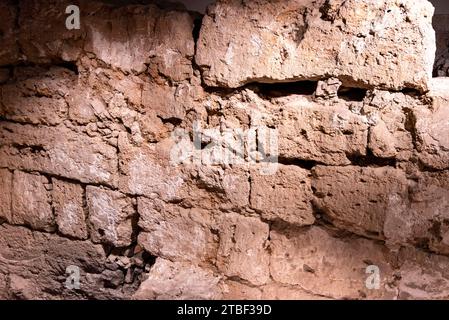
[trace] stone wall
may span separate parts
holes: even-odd
[[[80,10],[80,29],[66,29],[68,1],[8,0],[0,2],[0,222],[0,299],[241,299],[412,299],[449,298],[449,79],[432,77],[437,37],[440,56],[443,34],[432,29],[433,6],[425,0],[387,0],[362,2],[353,0],[255,1],[220,0],[209,7],[204,16],[173,6],[157,4],[116,6],[96,1],[75,1]]]

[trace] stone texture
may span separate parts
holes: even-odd
[[[184,262],[173,262],[159,258],[151,269],[147,279],[143,282],[141,286],[134,296],[135,299],[165,299],[188,300],[220,299],[220,293],[217,285],[219,281],[218,277],[214,276],[212,272],[197,266]]]
[[[10,222],[11,224],[26,225],[36,230],[51,231],[55,230],[55,220],[51,206],[51,194],[49,191],[51,185],[46,177],[22,172],[15,170],[13,178],[12,209],[12,216]]]
[[[117,247],[122,247],[130,245],[133,239],[133,220],[135,216],[135,211],[133,201],[131,198],[126,197],[123,193],[116,191],[104,189],[92,186],[86,186],[86,195],[89,213],[89,221],[91,237],[94,243],[104,243],[113,245]]]
[[[380,245],[365,239],[342,239],[334,238],[321,228],[313,227],[304,231],[284,230],[280,231],[274,230],[270,232],[271,245],[270,272],[274,280],[282,284],[299,286],[308,293],[321,296],[340,299],[345,298],[355,299],[362,298],[371,298],[391,299],[397,295],[397,289],[389,284],[393,284],[393,271],[389,263],[388,251]],[[365,283],[369,275],[365,272],[368,265],[378,265],[380,272],[380,290],[368,290]]]
[[[418,108],[414,109],[414,115],[416,119],[417,148],[420,153],[419,158],[426,167],[442,170],[441,169],[449,169],[449,128],[447,124],[447,120],[449,116],[449,97],[441,98],[435,97],[432,106],[428,108]]]
[[[161,1],[77,1],[81,14],[81,30],[64,29],[67,1],[5,1],[0,2],[0,205],[0,299],[448,299],[447,258],[449,251],[449,178],[447,133],[448,78],[430,78],[435,46],[431,21],[433,9],[426,0],[400,0],[362,1],[350,0],[252,1],[220,0],[210,6],[205,18],[178,5]],[[438,16],[434,21],[438,40],[434,75],[447,75],[447,19]],[[380,268],[379,289],[368,289],[368,265]],[[71,268],[80,272],[80,289],[66,287]]]
[[[449,253],[449,229],[448,225],[449,221],[448,214],[449,204],[448,200],[449,192],[449,174],[446,172],[442,173],[418,173],[413,176],[413,182],[409,188],[408,197],[401,199],[396,199],[386,211],[384,230],[388,245],[393,248],[397,248],[405,243],[426,247],[433,251],[445,254]]]
[[[99,138],[91,138],[86,135],[74,132],[64,126],[52,127],[37,127],[30,125],[22,125],[14,123],[1,123],[0,130],[0,166],[18,169],[39,171],[74,179],[82,182],[103,183],[111,185],[116,184],[117,162],[117,153],[115,148],[105,143]]]
[[[12,197],[13,187],[12,183],[13,179],[13,174],[9,170],[5,169],[0,169],[0,190],[2,190],[0,197],[0,220],[12,221]]]
[[[5,275],[12,286],[9,291],[10,299],[81,299],[86,297],[96,297],[100,299],[116,299],[123,296],[119,293],[104,287],[101,283],[94,280],[104,271],[105,254],[101,245],[95,245],[87,241],[74,241],[55,235],[30,230],[26,228],[4,225],[0,225],[0,278]],[[67,276],[65,269],[70,266],[77,266],[80,271],[80,290],[69,290],[64,286]]]
[[[71,88],[73,81],[73,74],[65,69],[59,68],[54,68],[47,71],[41,70],[44,74],[41,74],[29,77],[17,83],[8,84],[1,87],[0,92],[0,114],[3,118],[17,122],[26,123],[52,125],[60,124],[67,116],[68,111],[68,107],[64,97]]]
[[[222,214],[219,218],[219,235],[220,241],[218,250],[217,263],[219,270],[223,272],[227,277],[234,277],[245,280],[255,285],[261,285],[265,283],[269,280],[269,255],[266,249],[269,232],[269,226],[256,218],[249,217],[245,217],[235,214]]]
[[[156,145],[152,144],[145,144],[141,147],[137,147],[131,144],[126,134],[120,134],[118,144],[119,152],[120,173],[121,171],[120,185],[121,189],[131,194],[151,196],[157,195],[165,200],[176,199],[178,190],[184,182],[182,173],[170,164],[170,151],[174,141],[168,139]]]
[[[274,175],[261,175],[256,168],[251,174],[251,207],[261,213],[262,218],[274,221],[279,220],[300,226],[313,224],[315,220],[313,214],[312,205],[311,201],[313,197],[309,175],[309,171],[293,166],[279,165],[278,169]]]
[[[175,261],[200,261],[210,259],[213,254],[211,254],[213,238],[212,234],[207,227],[208,217],[208,213],[199,209],[189,208],[184,208],[155,199],[138,198],[139,225],[143,230],[139,235],[138,241],[141,246],[152,255]]]
[[[410,249],[402,250],[400,258],[403,263],[400,269],[401,281],[399,285],[399,299],[434,300],[447,300],[449,296],[449,277],[447,270],[448,258],[444,256],[434,255],[429,256],[428,254]]]
[[[426,92],[432,72],[435,49],[435,34],[432,27],[433,6],[428,2],[412,0],[399,2],[387,0],[365,3],[361,6],[356,0],[346,1],[286,1],[278,4],[268,1],[242,2],[234,0],[221,0],[210,8],[204,18],[195,58],[197,63],[201,67],[206,84],[212,86],[238,87],[250,82],[268,82],[318,79],[326,75],[332,75],[353,86],[380,87],[391,89],[414,88]],[[394,54],[400,50],[401,55]]]
[[[55,179],[52,179],[53,190],[52,191],[53,206],[56,217],[56,224],[57,222],[59,232],[67,236],[79,239],[87,239],[88,235],[88,229],[86,223],[86,214],[84,204],[84,190],[80,185]]]
[[[346,167],[332,167],[318,166],[313,169],[312,187],[315,191],[315,204],[324,215],[324,217],[340,228],[365,236],[383,239],[383,230],[386,212],[396,200],[406,198],[408,189],[407,180],[403,171],[388,167],[372,168],[350,166]]]

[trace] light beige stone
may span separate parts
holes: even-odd
[[[215,299],[219,299],[221,295],[218,285],[220,278],[216,276],[210,271],[189,263],[183,262],[172,262],[158,257],[155,264],[151,269],[146,280],[141,285],[138,290],[133,296],[134,299],[142,300],[151,299],[196,300]]]
[[[349,166],[345,167],[332,167],[318,166],[313,169],[312,187],[315,191],[315,204],[324,215],[324,219],[329,219],[332,223],[340,228],[365,236],[382,239],[386,212],[397,199],[406,199],[408,189],[407,180],[404,172],[390,167],[381,167],[377,168]]]
[[[76,184],[55,179],[52,179],[53,188],[52,193],[53,205],[59,232],[70,237],[81,239],[87,239],[88,235],[88,229],[86,223],[86,213],[84,207],[84,202],[83,197],[84,191],[82,186]]]
[[[133,200],[122,193],[117,191],[102,189],[98,187],[90,186],[86,186],[86,193],[87,201],[89,212],[89,222],[91,238],[94,243],[102,243],[111,244],[117,247],[122,247],[130,245],[133,239],[133,221],[135,214]]]
[[[51,231],[55,231],[55,218],[52,211],[51,204],[51,195],[49,191],[50,184],[47,178],[43,176],[22,172],[15,170],[13,178],[12,211],[11,224],[26,225],[36,230]]]
[[[432,26],[433,6],[427,1],[408,0],[400,2],[393,0],[386,0],[360,3],[355,0],[347,1],[284,1],[279,3],[265,0],[242,3],[236,0],[222,0],[210,7],[203,21],[195,60],[202,69],[203,77],[207,85],[236,88],[250,82],[273,82],[307,80],[314,80],[329,75],[339,78],[351,86],[380,87],[391,89],[414,88],[426,92],[432,73],[435,50],[435,34]]]
[[[313,215],[312,200],[313,196],[309,177],[310,172],[304,169],[294,166],[279,165],[277,171],[271,175],[263,175],[255,168],[251,173],[251,207],[261,213],[262,218],[273,221],[279,220],[300,226],[313,224],[315,220]]]
[[[237,214],[222,214],[216,219],[219,219],[219,237],[220,239],[217,258],[217,267],[228,277],[242,279],[256,285],[261,285],[266,283],[269,279],[269,256],[266,248],[269,234],[269,226],[256,218],[241,216]]]

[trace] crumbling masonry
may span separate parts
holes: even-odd
[[[219,0],[202,16],[172,4],[114,5],[98,1],[24,1],[2,0],[0,10],[0,299],[66,298],[93,299],[213,299],[226,298],[275,299],[377,299],[449,298],[449,77],[447,16],[435,16],[437,34],[432,27],[433,6],[425,0],[253,0]],[[265,145],[262,127],[275,135],[269,161],[247,141],[238,162],[224,163],[203,161],[226,147],[204,133],[197,146],[198,129],[218,133],[218,137],[243,131],[252,133],[258,145]],[[67,5],[80,6],[80,29],[66,29]],[[184,158],[174,156],[177,149]]]

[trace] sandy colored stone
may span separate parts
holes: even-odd
[[[318,295],[331,298],[343,298],[358,299],[367,297],[371,299],[377,298],[386,299],[393,299],[396,295],[398,289],[389,285],[392,281],[393,271],[388,259],[388,250],[372,241],[364,239],[342,239],[334,238],[318,226],[303,230],[274,230],[270,232],[271,246],[270,271],[274,281],[287,285],[297,286],[311,295]],[[380,285],[379,290],[368,290],[365,282],[369,275],[365,272],[368,265],[378,265],[380,272]]]
[[[449,261],[447,257],[439,255],[428,255],[427,253],[409,248],[401,250],[400,259],[401,263],[400,272],[401,279],[399,285],[399,291],[398,298],[409,300],[447,300],[449,297],[449,275],[447,269]]]
[[[401,199],[397,198],[392,201],[391,206],[386,210],[386,214],[384,228],[384,232],[386,239],[386,244],[392,248],[397,248],[406,243],[418,246],[424,245],[433,251],[444,254],[449,254],[449,176],[448,172],[444,172],[436,173],[421,173],[414,176],[413,181],[409,189],[408,197]]]
[[[341,102],[331,106],[327,106],[310,101],[307,96],[299,96],[295,95],[277,99],[275,104],[261,110],[261,125],[273,127],[277,130],[278,140],[278,157],[289,159],[311,160],[330,165],[345,165],[350,164],[350,158],[365,155],[368,136],[368,124],[366,118],[350,111],[347,105]]]
[[[133,239],[133,220],[135,217],[135,212],[133,200],[122,193],[117,191],[102,189],[98,187],[90,186],[86,186],[86,195],[89,214],[89,222],[91,238],[94,243],[102,243],[111,244],[117,247],[122,247],[130,245]]]
[[[118,145],[119,153],[119,163],[121,175],[120,180],[120,188],[126,192],[137,195],[153,196],[157,195],[164,200],[176,199],[178,190],[184,182],[182,172],[171,163],[170,153],[174,143],[172,139],[167,139],[157,144],[143,144],[140,148],[132,145],[126,134],[120,133]]]
[[[374,168],[349,166],[345,167],[330,167],[318,166],[313,169],[312,186],[315,191],[315,198],[314,202],[317,207],[324,215],[325,219],[329,219],[332,223],[340,228],[365,236],[382,239],[386,212],[397,198],[402,199],[407,198],[407,180],[403,171],[389,167]]]
[[[13,187],[12,183],[13,175],[9,170],[5,169],[0,169],[0,190],[2,190],[0,196],[0,219],[8,221],[11,221],[12,217],[12,197]]]
[[[269,228],[267,224],[262,222],[256,218],[241,216],[237,214],[222,214],[218,217],[219,233],[220,239],[217,258],[217,267],[228,277],[236,277],[247,281],[255,285],[261,285],[267,282],[269,278],[269,255],[266,249],[269,232]]]
[[[414,121],[412,110],[414,107],[418,108],[422,107],[419,100],[401,93],[391,92],[379,90],[376,90],[365,97],[362,111],[372,125],[369,130],[369,134],[368,147],[374,156],[380,158],[395,158],[399,160],[409,160],[413,153],[414,146],[413,141]]]
[[[87,239],[88,235],[88,229],[86,223],[86,213],[84,207],[84,202],[83,197],[84,191],[82,186],[80,185],[55,179],[52,179],[53,188],[52,193],[53,205],[59,232],[70,237],[81,239]]]
[[[201,68],[206,84],[211,86],[238,87],[250,82],[273,82],[318,79],[328,75],[339,78],[351,86],[380,87],[391,89],[412,88],[426,92],[432,72],[435,50],[435,33],[432,27],[433,6],[427,1],[410,0],[399,2],[392,0],[384,0],[360,4],[356,0],[346,1],[285,1],[280,3],[264,0],[245,3],[235,0],[223,0],[210,7],[203,21],[195,60]]]
[[[139,196],[138,201],[139,225],[143,230],[139,233],[138,242],[143,248],[154,256],[175,261],[203,261],[211,257],[211,243],[213,239],[212,235],[206,224],[208,213],[194,208],[188,209],[184,208],[155,199],[147,199]]]
[[[427,167],[441,170],[449,168],[449,128],[448,124],[449,112],[449,97],[447,96],[444,98],[435,97],[432,104],[431,108],[416,108],[413,110],[416,121],[417,148],[420,153],[419,158],[423,163]]]
[[[311,201],[313,197],[309,175],[311,174],[307,170],[294,166],[279,165],[277,171],[272,175],[261,175],[257,169],[251,172],[251,206],[261,213],[262,218],[274,221],[279,220],[300,226],[313,224],[315,220],[313,213]]]
[[[64,99],[65,94],[70,90],[73,83],[74,74],[62,68],[53,68],[49,70],[36,70],[36,75],[22,79],[18,82],[4,85],[0,89],[0,114],[6,119],[17,122],[36,124],[55,125],[59,124],[67,117],[68,109],[67,103]]]
[[[51,185],[46,177],[27,173],[15,170],[13,178],[12,209],[12,215],[10,223],[20,225],[25,225],[37,230],[49,231],[50,232],[55,230],[55,218],[52,211],[51,204],[51,194],[48,190]]]
[[[0,127],[0,166],[18,169],[39,171],[61,176],[87,183],[102,183],[110,185],[115,185],[117,177],[117,149],[105,143],[99,138],[91,138],[84,134],[74,132],[61,125],[57,127],[43,127],[28,125],[22,125],[14,123],[3,123]]]
[[[262,296],[261,290],[257,287],[249,286],[241,283],[237,281],[226,281],[221,284],[223,295],[223,300],[260,300]]]
[[[134,299],[143,300],[165,299],[184,300],[194,300],[219,299],[221,295],[218,285],[220,278],[216,276],[210,271],[189,263],[181,262],[172,262],[158,257],[155,264],[151,269],[146,280],[141,285],[133,297]]]

